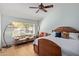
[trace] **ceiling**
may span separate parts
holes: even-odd
[[[48,13],[52,12],[53,8],[49,8],[45,9],[49,12],[44,13],[46,12],[40,10],[37,14],[36,11],[39,9],[30,9],[29,7],[33,6],[34,8],[36,6],[37,8],[40,3],[0,3],[0,9],[1,13],[5,15],[17,17],[22,18],[36,20],[42,20],[44,17],[45,19],[45,17]],[[49,5],[53,3],[51,3],[44,3],[44,5]]]

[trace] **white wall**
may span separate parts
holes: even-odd
[[[1,47],[1,13],[0,15],[0,49]]]
[[[46,18],[45,17],[41,23],[40,29],[40,33],[42,31],[51,33],[52,29],[54,29],[60,26],[70,26],[78,30],[79,30],[79,4],[75,4],[69,3],[71,4],[66,3],[64,4],[54,4],[54,6],[52,12],[48,14]]]
[[[11,16],[2,15],[1,28],[1,36],[3,36],[3,32],[5,28],[6,25],[13,21],[20,21],[25,22],[34,23],[36,27],[35,30],[36,28],[36,35],[38,30],[37,28],[38,26],[38,21],[34,20],[36,21],[28,19],[18,18]],[[13,40],[12,36],[11,32],[12,34],[12,29],[8,28],[7,28],[5,36],[7,44],[8,43],[9,44],[13,44],[14,38]],[[1,37],[2,41],[2,46],[6,45],[5,44],[3,40],[3,37]]]

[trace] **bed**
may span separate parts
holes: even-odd
[[[63,56],[61,55],[68,56],[79,56],[79,45],[78,47],[79,43],[79,40],[65,39],[61,38],[57,38],[51,35],[50,36],[42,37],[35,39],[35,42],[34,40],[33,45],[35,53],[36,53],[40,56]],[[64,32],[62,31],[70,33],[71,32],[75,33],[79,33],[79,31],[71,27],[63,26],[61,27],[59,27],[54,30],[55,31],[60,32]]]

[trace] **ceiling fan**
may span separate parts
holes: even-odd
[[[50,5],[44,6],[42,2],[39,6],[38,4],[38,7],[30,7],[28,8],[33,8],[34,9],[38,8],[39,9],[35,12],[38,13],[39,11],[40,10],[44,10],[42,11],[46,12],[48,11],[44,9],[47,8],[52,8],[53,6],[54,5]]]

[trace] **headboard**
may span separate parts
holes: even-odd
[[[63,26],[61,27],[59,27],[54,30],[54,31],[59,32],[68,32],[79,33],[79,31],[71,27]]]

